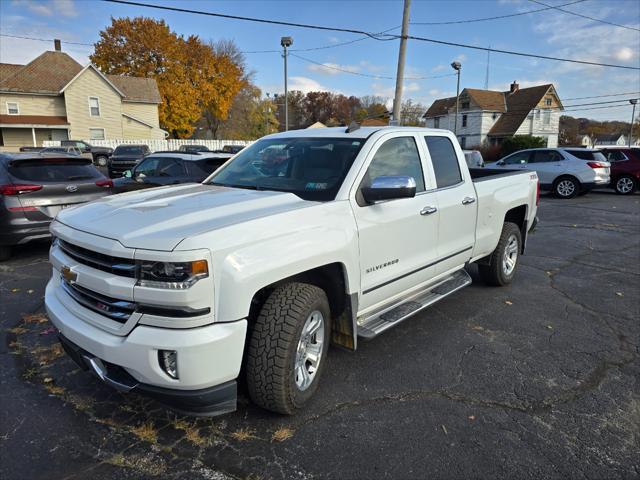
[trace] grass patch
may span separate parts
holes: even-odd
[[[243,428],[231,433],[231,437],[239,441],[247,441],[251,439],[255,439],[259,438],[255,435],[255,430],[253,429],[246,428]]]
[[[147,422],[135,427],[134,426],[131,430],[139,439],[151,443],[157,443],[158,432],[154,426],[152,422]]]
[[[25,380],[30,380],[34,378],[38,375],[38,369],[34,367],[32,367],[28,369],[22,375]]]
[[[286,427],[282,427],[273,432],[271,439],[273,441],[282,442],[286,440],[287,440],[293,436],[294,432],[292,429]]]

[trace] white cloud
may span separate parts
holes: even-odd
[[[636,53],[631,49],[627,47],[623,47],[618,50],[618,51],[614,53],[615,58],[620,61],[628,61],[632,59],[636,56]]]
[[[313,91],[329,91],[329,89],[323,86],[319,83],[311,78],[299,76],[289,78],[288,88],[290,91],[297,90],[306,93]]]
[[[383,71],[384,71],[384,67],[379,65],[374,64],[366,60],[364,60],[359,63],[360,67],[361,67],[367,71],[373,73],[379,73]]]
[[[360,70],[358,66],[350,65],[341,65],[336,63],[326,62],[321,65],[315,64],[308,65],[307,69],[312,72],[327,75],[333,76],[350,72],[355,73]]]
[[[54,15],[59,15],[67,17],[75,17],[79,15],[75,5],[74,0],[52,0],[48,2],[45,2],[33,0],[13,0],[12,4],[16,6],[22,6],[26,8],[31,12],[37,15],[50,17]]]
[[[339,42],[339,38],[334,36],[329,36],[328,39],[329,42],[334,44]]]
[[[431,69],[431,72],[435,73],[443,71],[447,69],[447,66],[443,64],[439,64]]]
[[[463,62],[467,59],[467,56],[464,54],[458,54],[454,59],[454,61]]]

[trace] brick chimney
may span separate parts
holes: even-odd
[[[519,89],[519,85],[514,79],[514,81],[510,86],[510,93],[514,93],[518,91]]]
[[[61,50],[61,43],[60,39],[54,39],[54,47],[55,51],[60,52]]]

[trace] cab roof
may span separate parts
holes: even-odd
[[[270,135],[264,138],[274,139],[281,138],[334,138],[357,139],[365,139],[374,133],[379,131],[392,132],[411,132],[418,131],[426,133],[441,133],[443,129],[434,129],[419,127],[379,126],[364,126],[347,133],[348,127],[342,126],[340,127],[317,128],[309,129],[291,130]]]

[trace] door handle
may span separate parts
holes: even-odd
[[[426,206],[428,207],[424,207],[420,212],[420,215],[429,215],[437,212],[437,208],[432,206]]]
[[[466,197],[462,200],[462,204],[465,205],[474,203],[476,200],[475,198],[471,197]]]

